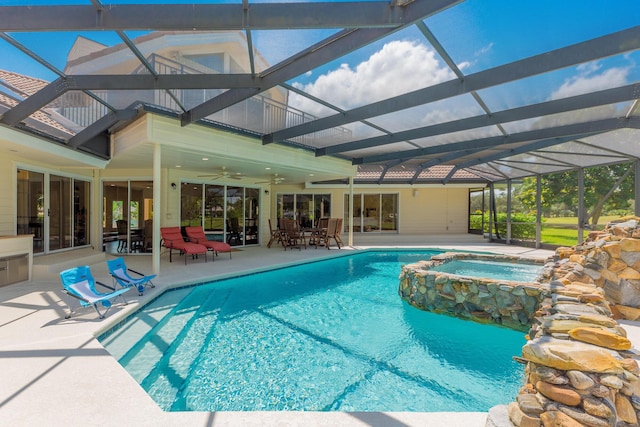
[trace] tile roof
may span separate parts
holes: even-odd
[[[22,97],[26,98],[34,94],[45,87],[50,83],[47,81],[4,70],[0,70],[0,85],[3,85]]]
[[[34,121],[33,126],[28,127],[33,127],[41,131],[40,127],[43,125],[51,129],[51,128],[63,133],[61,137],[67,136],[70,137],[76,134],[75,133],[50,117],[49,115],[40,110],[37,110],[28,118]],[[10,109],[16,106],[19,102],[13,98],[1,92],[0,93],[0,109]],[[29,120],[25,120],[25,123],[29,124]],[[0,70],[0,74],[5,71]]]

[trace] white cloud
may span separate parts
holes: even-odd
[[[494,43],[492,42],[487,45],[483,47],[474,54],[477,57],[481,56],[487,53],[493,49]]]
[[[440,62],[431,48],[417,42],[407,41],[394,41],[384,45],[381,49],[365,61],[353,68],[344,63],[338,68],[320,76],[314,82],[304,85],[297,84],[297,88],[346,110],[369,103],[429,86],[456,78],[448,67]],[[289,104],[303,111],[320,116],[325,109],[301,96],[290,94]]]
[[[468,61],[464,61],[458,64],[457,65],[458,69],[462,71],[470,67],[471,67],[472,63]]]
[[[611,68],[598,73],[602,69],[598,63],[592,62],[593,63],[584,64],[576,68],[580,72],[578,75],[566,80],[559,88],[552,93],[550,99],[559,99],[600,90],[621,86],[627,83],[628,80],[629,68]]]

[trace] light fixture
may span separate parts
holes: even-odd
[[[413,197],[417,197],[419,193],[418,189],[413,189]]]
[[[176,183],[174,182],[172,183],[171,184],[171,188],[175,190],[177,187]]]

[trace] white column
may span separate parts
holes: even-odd
[[[154,144],[153,161],[153,237],[152,260],[152,266],[153,274],[159,274],[160,270],[160,257],[161,251],[160,242],[161,238],[160,233],[160,224],[162,216],[160,199],[161,199],[161,144]]]
[[[353,199],[354,195],[353,191],[354,187],[354,179],[352,175],[349,179],[349,205],[348,210],[349,220],[348,243],[349,246],[353,246],[353,204],[354,206]]]

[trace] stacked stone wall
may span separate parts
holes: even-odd
[[[618,222],[609,224],[604,231],[591,233],[585,243],[572,248],[558,248],[553,266],[545,271],[545,279],[550,285],[550,296],[544,299],[532,324],[520,361],[525,364],[525,384],[516,400],[508,405],[507,412],[511,423],[519,427],[540,426],[588,426],[595,427],[618,426],[637,426],[640,413],[640,370],[637,363],[638,353],[632,350],[632,343],[627,339],[625,331],[615,319],[637,319],[640,315],[640,237],[639,218],[627,218]],[[487,425],[492,425],[491,412]]]
[[[403,266],[400,278],[399,294],[408,303],[420,309],[486,323],[495,323],[515,329],[527,331],[541,302],[548,294],[549,289],[548,285],[533,282],[529,283],[515,281],[468,277],[433,271],[433,267],[455,259],[480,259],[491,261],[543,265],[545,261],[538,259],[528,259],[503,255],[494,255],[455,253],[446,253],[432,257],[430,260]]]

